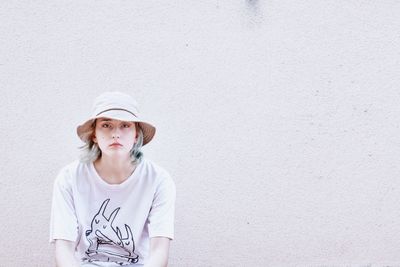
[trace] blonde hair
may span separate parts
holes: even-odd
[[[86,163],[93,162],[98,159],[101,155],[101,151],[97,144],[92,140],[94,135],[96,124],[96,120],[94,120],[90,127],[87,131],[82,134],[87,137],[84,145],[78,148],[81,150],[80,158],[79,158],[81,162]],[[143,157],[143,153],[141,149],[143,145],[143,132],[141,128],[138,123],[134,123],[138,134],[138,138],[131,150],[130,153],[131,162],[134,164],[139,164]]]

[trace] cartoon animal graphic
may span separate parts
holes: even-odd
[[[135,248],[133,235],[130,227],[126,223],[124,227],[127,234],[123,236],[119,227],[114,227],[113,223],[121,207],[115,208],[107,218],[106,211],[110,199],[106,199],[102,204],[99,210],[93,218],[91,224],[91,229],[86,231],[86,237],[90,244],[85,253],[88,257],[87,261],[100,261],[115,262],[122,265],[124,262],[131,263],[136,263],[138,260],[138,255],[134,253]]]

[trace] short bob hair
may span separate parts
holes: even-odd
[[[81,150],[80,161],[86,163],[93,162],[98,159],[101,155],[101,151],[96,143],[93,142],[92,138],[94,135],[96,125],[96,121],[95,119],[89,130],[83,134],[90,137],[86,140],[84,145],[78,148]],[[130,152],[130,156],[132,164],[139,164],[143,157],[143,153],[141,149],[143,145],[143,132],[138,123],[135,123],[135,127],[138,133],[138,137],[137,141],[133,146]]]

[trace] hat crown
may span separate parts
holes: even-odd
[[[135,114],[136,117],[139,117],[139,111],[137,105],[137,103],[130,95],[119,92],[105,92],[95,98],[92,108],[92,114],[94,117],[103,112],[108,110],[117,109],[121,109],[129,111],[131,113]]]

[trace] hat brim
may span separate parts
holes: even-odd
[[[145,145],[151,141],[155,135],[156,129],[153,125],[138,118],[131,113],[125,111],[119,110],[110,110],[97,115],[96,115],[77,127],[77,134],[82,141],[87,142],[91,137],[90,135],[92,131],[92,126],[95,120],[99,118],[107,118],[125,121],[137,122],[142,130],[143,134],[143,145]]]

